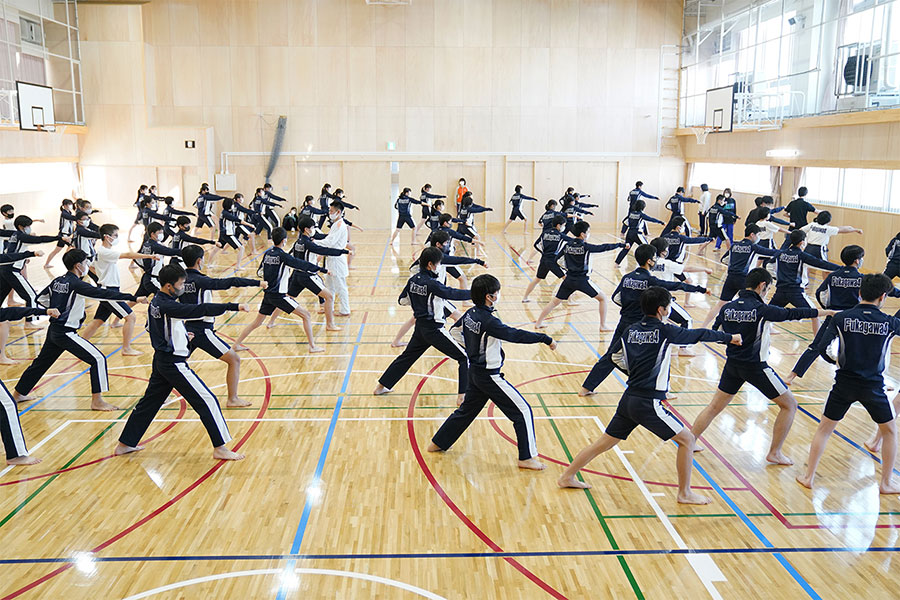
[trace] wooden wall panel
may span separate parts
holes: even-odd
[[[379,229],[386,228],[390,225],[390,212],[384,210],[384,204],[386,200],[392,204],[394,199],[390,197],[390,163],[386,161],[344,162],[342,172],[343,188],[349,201],[358,206],[359,210],[348,211],[348,218],[355,223],[365,228]]]

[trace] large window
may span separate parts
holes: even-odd
[[[755,2],[743,0],[723,0],[713,3],[697,0],[688,0],[685,4],[680,96],[680,126],[703,126],[706,89],[733,85],[736,93],[738,126],[767,118],[771,120],[840,111],[866,110],[900,105],[900,0],[774,0]]]
[[[900,171],[883,170],[875,169],[806,167],[804,171],[802,182],[809,190],[809,199],[814,203],[832,204],[849,207],[891,212],[900,212]]]
[[[771,194],[771,168],[767,165],[708,163],[695,163],[692,167],[689,185],[699,187],[703,182],[714,189],[730,188],[734,191],[762,195]]]

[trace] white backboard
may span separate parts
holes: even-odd
[[[36,131],[40,127],[50,130],[55,130],[55,121],[52,88],[39,85],[16,81],[20,129]]]
[[[704,127],[714,128],[714,132],[731,132],[733,128],[734,93],[733,86],[724,86],[726,87],[715,88],[707,90],[706,94],[705,115]]]

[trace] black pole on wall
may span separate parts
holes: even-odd
[[[276,127],[272,150],[265,175],[265,182],[270,184],[270,178],[274,171],[281,153],[282,146],[286,131],[286,116],[283,115],[279,117]]]

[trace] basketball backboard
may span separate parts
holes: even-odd
[[[20,129],[35,131],[55,131],[55,120],[52,87],[17,81],[16,86]]]

